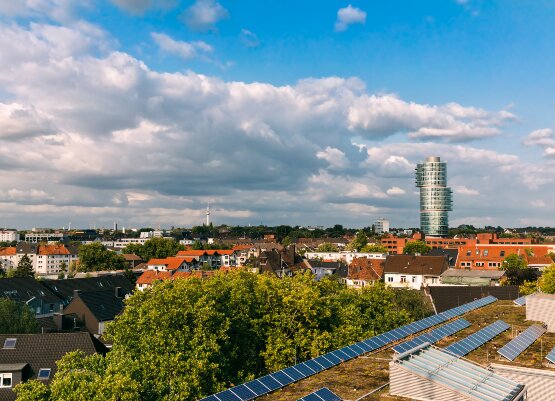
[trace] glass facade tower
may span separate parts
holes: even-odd
[[[448,212],[452,210],[452,193],[451,188],[447,187],[447,170],[445,162],[441,162],[439,157],[428,157],[425,162],[417,164],[416,173],[416,185],[420,190],[420,222],[422,232],[428,236],[433,236],[444,237],[448,235]]]

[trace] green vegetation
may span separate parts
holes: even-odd
[[[363,230],[359,230],[356,234],[355,238],[346,246],[347,250],[356,251],[358,252],[364,247],[368,244],[368,238],[366,234]]]
[[[534,270],[528,267],[526,262],[522,255],[510,254],[504,260],[501,266],[500,265],[500,270],[505,270],[507,279],[504,283],[507,285],[523,285],[527,281],[536,281],[536,274]]]
[[[34,277],[33,265],[31,260],[27,254],[25,254],[20,260],[14,272],[7,272],[13,274],[13,277]]]
[[[334,280],[326,279],[316,282],[310,274],[301,274],[281,280],[269,275],[256,275],[240,271],[227,274],[217,273],[213,278],[167,281],[155,285],[153,289],[136,293],[126,301],[126,309],[107,329],[107,338],[113,342],[113,350],[104,358],[98,356],[86,357],[75,352],[64,357],[49,389],[33,380],[16,387],[19,401],[84,400],[196,400],[204,396],[253,378],[407,323],[410,319],[409,313],[395,305],[396,293],[381,284],[359,290],[348,288]]]
[[[388,252],[387,247],[386,249],[383,245],[373,244],[368,244],[361,249],[360,252],[369,253],[382,253],[387,254]]]
[[[524,281],[522,285],[519,286],[519,291],[521,295],[529,295],[534,293],[538,291],[537,290],[538,285],[536,281]]]
[[[77,266],[77,270],[84,272],[114,270],[123,270],[126,266],[126,262],[124,258],[116,253],[105,248],[101,243],[95,242],[89,244],[80,246],[78,251],[79,257],[79,262]]]
[[[180,251],[186,249],[183,245],[173,239],[161,238],[153,238],[147,241],[146,241],[144,245],[136,244],[130,244],[123,249],[122,253],[127,254],[135,254],[145,261],[155,258],[165,258],[170,256],[174,256]]]
[[[555,264],[553,264],[546,268],[543,273],[539,281],[539,287],[542,292],[550,294],[555,294]]]
[[[403,251],[404,254],[418,254],[422,255],[428,253],[431,249],[431,247],[426,244],[422,241],[418,240],[414,241],[412,241],[407,243],[404,248]]]
[[[338,252],[338,248],[334,245],[330,243],[322,243],[322,244],[318,246],[317,251],[320,252]]]
[[[0,334],[16,334],[37,333],[39,329],[38,323],[31,309],[26,304],[17,302],[10,299],[0,298]]]

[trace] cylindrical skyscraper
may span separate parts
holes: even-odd
[[[424,234],[430,236],[437,236],[444,237],[448,235],[448,211],[452,211],[452,193],[451,188],[447,187],[447,171],[445,162],[440,162],[440,157],[428,157],[425,162],[417,164],[416,173],[416,186],[420,188],[420,217],[421,229]]]

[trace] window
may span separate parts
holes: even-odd
[[[12,387],[12,373],[0,373],[0,388]]]
[[[401,276],[400,281],[402,283],[406,283],[407,281],[407,280],[406,276]]]
[[[51,373],[51,369],[49,368],[41,368],[39,371],[38,375],[38,379],[45,380],[49,379],[50,373]]]
[[[393,282],[393,277],[391,276],[388,277],[388,282]]]
[[[415,283],[417,278],[417,276],[412,276],[412,282]]]
[[[488,256],[489,250],[488,251],[487,249],[483,251],[483,256]]]
[[[16,338],[6,338],[4,342],[4,344],[3,348],[6,349],[15,349],[15,347],[17,340]]]
[[[466,256],[471,256],[471,252],[469,249],[466,254]]]
[[[505,256],[505,251],[504,250],[500,252],[500,256],[503,257]]]

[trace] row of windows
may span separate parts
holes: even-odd
[[[486,249],[482,251],[482,256],[489,256],[489,251],[490,250]],[[501,257],[505,257],[505,250],[501,250],[499,256]],[[472,255],[472,251],[471,250],[467,250],[466,255],[467,257]],[[478,249],[475,250],[475,255],[480,255],[480,250]]]
[[[501,266],[501,262],[489,262],[488,261],[487,266],[492,268],[497,267],[497,268]],[[461,267],[468,267],[468,268],[472,267],[472,262],[461,262]],[[475,262],[474,265],[476,267],[485,267],[485,262]]]

